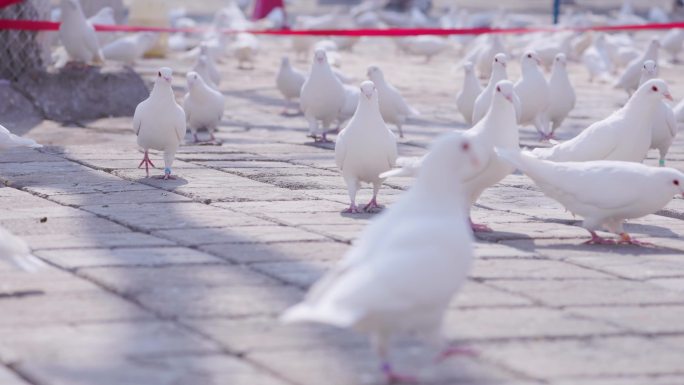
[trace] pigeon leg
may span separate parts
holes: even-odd
[[[381,209],[382,207],[377,202],[377,197],[381,184],[382,183],[373,183],[373,194],[372,198],[364,208],[364,211],[369,212],[374,212],[375,209]]]
[[[637,240],[633,238],[627,233],[624,232],[619,234],[621,239],[617,242],[620,244],[629,244],[639,246],[655,246],[654,244],[646,242],[642,242]]]
[[[144,164],[146,172],[146,176],[149,177],[149,166],[153,167],[151,168],[156,168],[156,167],[152,162],[149,157],[148,152],[148,150],[145,150],[143,159],[137,168],[141,168]]]
[[[610,245],[615,244],[615,241],[601,237],[594,231],[593,230],[589,230],[589,231],[591,235],[591,239],[583,243],[586,244],[599,244]]]
[[[399,133],[399,137],[402,138],[404,138],[403,127],[402,129],[402,124],[398,123],[396,125]]]
[[[388,336],[379,333],[371,335],[371,343],[382,362],[380,369],[385,377],[388,384],[405,383],[417,384],[418,382],[416,378],[411,376],[406,375],[395,372],[388,359]]]
[[[471,228],[473,232],[493,232],[493,230],[488,226],[484,224],[475,224],[469,216],[469,221],[471,225]]]
[[[199,141],[197,133],[193,133],[193,135],[194,143],[198,143]]]
[[[356,198],[356,194],[358,190],[359,186],[359,182],[354,178],[349,177],[344,179],[347,184],[349,197],[350,199],[350,207],[343,211],[343,213],[347,213],[352,214],[361,213],[355,202]]]

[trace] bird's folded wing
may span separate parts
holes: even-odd
[[[344,130],[338,136],[335,142],[335,161],[338,168],[342,169],[343,167],[344,161],[346,157],[346,142],[344,136]]]

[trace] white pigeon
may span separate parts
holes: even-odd
[[[659,164],[661,167],[665,166],[666,156],[677,134],[678,130],[677,124],[674,113],[671,107],[662,100],[654,115],[651,143],[651,148],[659,150]],[[640,85],[658,76],[658,68],[655,62],[649,60],[644,63],[640,81]]]
[[[528,46],[526,51],[532,51],[536,53],[541,63],[548,72],[552,68],[556,56],[560,53],[567,55],[571,53],[571,42],[575,35],[574,32],[568,31],[558,33],[551,36],[545,36],[532,42]]]
[[[556,130],[562,123],[568,115],[570,111],[574,109],[576,101],[576,93],[569,79],[567,71],[567,61],[564,54],[560,53],[556,57],[552,69],[551,76],[549,80],[549,88],[550,96],[546,119],[551,125],[550,130],[545,137],[547,139],[552,139]]]
[[[442,320],[452,298],[466,280],[473,260],[473,240],[463,210],[464,197],[460,180],[471,169],[471,163],[479,162],[472,145],[456,131],[437,139],[425,159],[414,186],[401,196],[400,200],[379,216],[367,227],[353,247],[338,264],[314,285],[302,302],[288,309],[281,317],[282,322],[318,322],[344,328],[350,328],[370,335],[373,346],[382,362],[380,367],[389,382],[405,381],[411,378],[395,371],[388,358],[389,339],[392,335],[408,333],[429,336],[432,343],[443,342],[441,331]],[[445,354],[452,353],[454,349],[446,349]]]
[[[242,32],[237,34],[234,41],[231,46],[234,57],[238,60],[238,69],[254,69],[254,62],[260,46],[258,38],[253,34],[245,32]],[[249,67],[245,65],[249,63]]]
[[[482,165],[474,170],[474,173],[464,180],[464,190],[468,199],[468,211],[485,189],[498,182],[514,170],[508,165],[500,161],[493,152],[495,147],[519,149],[519,129],[516,119],[520,101],[511,82],[507,80],[502,80],[495,85],[490,106],[485,116],[476,124],[463,134],[483,151]],[[474,231],[492,231],[489,227],[471,222]]]
[[[585,66],[589,74],[589,82],[593,82],[595,79],[603,83],[607,83],[611,81],[611,74],[613,70],[613,65],[605,45],[605,34],[600,34],[595,37],[593,44],[582,54],[582,62]]]
[[[402,126],[409,117],[414,117],[420,115],[418,111],[410,106],[408,104],[397,89],[386,81],[382,70],[376,66],[370,66],[367,71],[367,76],[375,85],[378,91],[380,103],[380,111],[385,122],[396,125],[400,137],[404,137]]]
[[[147,32],[141,32],[118,39],[106,45],[102,49],[103,57],[108,60],[122,62],[131,65],[142,58],[145,53],[154,45],[157,39],[157,35],[155,33]]]
[[[561,203],[569,211],[584,218],[583,226],[592,234],[588,244],[612,244],[616,242],[597,236],[596,231],[604,229],[620,235],[619,243],[642,244],[629,236],[623,229],[623,224],[626,219],[638,218],[653,213],[662,208],[676,195],[684,193],[684,174],[674,169],[650,167],[642,164],[616,161],[594,161],[557,163],[538,159],[531,154],[502,149],[497,151],[500,156],[530,177],[545,194]]]
[[[657,39],[652,39],[649,44],[645,52],[639,57],[633,60],[624,70],[622,74],[615,84],[615,88],[622,88],[630,95],[638,88],[641,71],[644,61],[651,60],[658,64],[658,51],[660,44]]]
[[[500,53],[505,53],[506,51],[503,45],[500,34],[492,34],[487,37],[487,40],[479,50],[476,60],[476,65],[480,78],[485,79],[490,78],[495,56]]]
[[[201,54],[198,58],[196,63],[191,71],[198,73],[202,77],[206,84],[218,91],[221,80],[221,75],[216,66],[216,65],[211,57],[205,54]]]
[[[149,175],[149,166],[155,167],[149,157],[148,150],[152,149],[164,152],[164,160],[165,166],[163,179],[176,179],[171,174],[171,167],[175,158],[175,154],[186,133],[186,118],[182,107],[177,104],[172,87],[172,69],[163,66],[158,72],[154,85],[149,97],[137,106],[133,118],[133,127],[137,137],[138,145],[144,149],[144,156],[138,168],[145,166],[147,178]]]
[[[495,56],[493,61],[492,72],[488,83],[484,90],[477,96],[474,105],[472,119],[472,124],[479,122],[485,115],[490,107],[493,94],[497,83],[502,80],[507,80],[507,74],[506,70],[507,62],[506,54],[500,53]]]
[[[97,39],[95,30],[93,26],[84,16],[78,0],[62,0],[60,4],[61,8],[61,23],[59,29],[59,36],[66,51],[70,58],[75,61],[87,63],[92,62],[103,62],[103,57]]]
[[[184,97],[183,108],[185,113],[187,124],[191,131],[195,142],[198,142],[197,130],[201,128],[206,128],[209,133],[211,141],[215,141],[214,133],[221,120],[225,106],[225,98],[223,94],[208,86],[197,72],[190,72],[186,75],[188,87],[188,94]]]
[[[350,86],[352,85],[342,84],[345,92],[345,102],[343,106],[338,115],[337,121],[338,127],[338,131],[342,125],[354,115],[359,102],[360,95],[360,91],[358,87]]]
[[[283,114],[287,114],[288,108],[294,99],[296,99],[300,97],[302,87],[306,80],[306,74],[292,67],[288,57],[282,57],[280,65],[276,78],[276,86],[286,100],[286,104],[283,111]]]
[[[338,119],[341,110],[344,106],[346,100],[344,87],[338,78],[334,75],[330,66],[327,60],[327,56],[325,50],[317,50],[314,54],[314,58],[309,75],[302,87],[300,98],[300,107],[309,125],[309,132],[315,141],[319,141],[319,134],[321,141],[326,142],[328,141],[326,136],[332,122]],[[323,124],[321,129],[319,125],[320,121]]]
[[[678,55],[682,50],[684,43],[684,29],[680,28],[675,28],[668,31],[660,40],[663,50],[667,51],[671,57],[671,61],[678,64],[679,60]]]
[[[549,86],[545,78],[538,65],[540,61],[536,53],[528,50],[522,57],[521,62],[522,75],[520,80],[515,85],[515,91],[520,99],[521,105],[520,114],[518,118],[521,125],[533,125],[543,139],[548,136],[548,122],[546,119],[551,96]]]
[[[476,98],[479,96],[482,91],[482,87],[474,72],[473,63],[468,62],[463,65],[464,71],[464,78],[462,87],[456,98],[456,103],[459,111],[462,115],[468,125],[472,125],[473,112]]]
[[[440,36],[426,35],[419,36],[411,36],[393,39],[399,46],[402,51],[412,55],[425,57],[425,62],[428,63],[431,61],[432,57],[446,50],[449,46],[448,40]]]
[[[31,250],[25,241],[0,226],[0,259],[6,260],[10,260],[22,269],[26,271],[34,271],[47,265],[44,262],[31,254]]]
[[[397,148],[396,137],[386,125],[380,114],[377,89],[371,81],[364,81],[360,86],[360,95],[358,99],[358,106],[351,120],[338,136],[335,145],[335,159],[347,186],[350,199],[350,207],[344,212],[351,213],[356,213],[360,212],[356,204],[356,194],[362,182],[373,184],[373,197],[365,207],[363,211],[371,211],[380,207],[377,202],[377,195],[383,181],[379,175],[394,167],[397,157]]]
[[[38,148],[44,147],[35,141],[29,138],[20,137],[12,133],[6,128],[0,124],[0,150],[2,150],[19,147]]]
[[[642,163],[650,147],[654,117],[658,110],[661,100],[665,98],[672,100],[667,84],[662,79],[652,79],[643,84],[632,96],[624,106],[606,118],[591,125],[574,138],[550,148],[537,148],[533,152],[537,157],[558,162],[601,160],[615,160]]]

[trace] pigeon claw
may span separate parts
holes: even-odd
[[[591,232],[591,239],[587,240],[582,244],[591,245],[613,245],[617,243],[613,240],[604,238],[600,236],[594,232]]]
[[[370,213],[376,212],[374,211],[377,209],[382,209],[382,206],[378,205],[376,198],[372,198],[364,207],[364,211]]]
[[[628,244],[638,246],[644,246],[646,247],[651,246],[651,247],[655,246],[654,244],[647,242],[642,242],[635,239],[630,236],[629,234],[625,233],[621,233],[620,236],[620,240],[616,243],[621,244]]]
[[[475,350],[470,348],[464,347],[453,346],[449,346],[438,355],[435,362],[441,362],[453,356],[462,355],[473,357],[473,356],[477,356],[480,354]]]
[[[342,211],[342,213],[353,214],[359,214],[363,212],[356,206],[357,205],[352,203],[348,208]]]
[[[492,229],[488,226],[484,224],[478,224],[471,222],[471,228],[473,232],[493,232],[493,229]]]

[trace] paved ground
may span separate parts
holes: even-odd
[[[305,289],[342,256],[373,215],[341,215],[347,203],[344,184],[334,166],[332,148],[314,145],[306,138],[304,118],[279,116],[283,105],[273,83],[276,64],[289,45],[276,39],[263,42],[266,50],[254,71],[238,71],[231,60],[222,65],[227,111],[220,131],[223,146],[183,146],[175,163],[179,181],[148,180],[136,167],[141,157],[128,117],[86,123],[84,127],[64,127],[46,121],[28,133],[49,146],[40,151],[23,150],[0,153],[0,223],[25,239],[51,267],[35,274],[20,273],[10,265],[0,265],[0,383],[4,385],[159,384],[303,385],[377,383],[376,363],[363,337],[323,326],[280,326],[275,318],[283,309],[301,299]],[[477,261],[466,286],[449,310],[446,331],[451,340],[474,346],[480,356],[454,358],[437,367],[421,365],[427,383],[453,384],[666,385],[684,384],[684,201],[678,197],[662,212],[630,223],[626,229],[641,239],[659,244],[658,248],[582,246],[587,234],[559,205],[543,196],[524,176],[512,175],[485,193],[474,211],[474,219],[489,223],[496,232],[478,237]],[[461,82],[454,50],[426,65],[418,58],[397,57],[386,40],[365,40],[354,53],[344,55],[343,70],[361,81],[368,64],[377,62],[423,116],[407,127],[407,138],[399,145],[402,155],[419,155],[436,134],[464,126],[453,101]],[[572,63],[572,76],[580,98],[561,135],[567,137],[616,108],[626,96],[607,86],[588,86],[583,69]],[[426,364],[419,350],[403,343],[394,351],[405,368]],[[684,97],[682,66],[662,70],[677,99]],[[391,180],[381,192],[381,200],[391,205],[411,180]],[[680,140],[671,152],[669,165],[684,169],[684,146]],[[149,77],[162,62],[148,61],[137,68]],[[524,145],[537,145],[530,127],[521,132]],[[170,63],[181,74],[190,66],[177,60]],[[180,75],[175,80],[179,97],[184,91]],[[369,197],[369,190],[362,191],[360,202]],[[510,67],[515,79],[519,70],[515,64]]]

